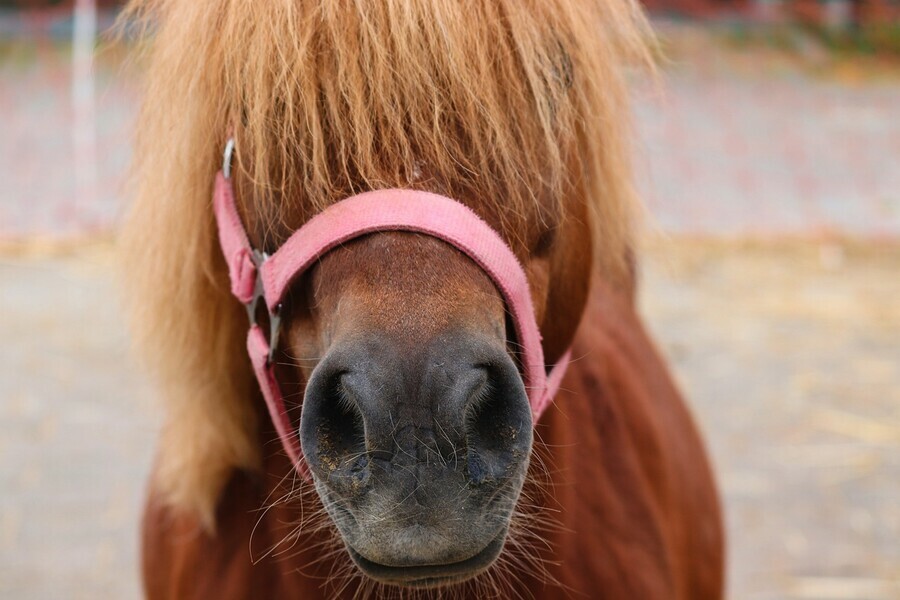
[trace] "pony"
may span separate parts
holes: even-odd
[[[134,199],[120,234],[123,277],[135,345],[160,394],[164,416],[143,519],[142,568],[147,598],[488,597],[720,598],[723,592],[723,532],[716,488],[699,434],[679,393],[635,311],[637,201],[629,165],[628,70],[651,65],[648,26],[633,0],[208,0],[134,0],[122,14],[127,23],[141,23],[146,76],[135,140]],[[298,437],[313,476],[301,477],[286,454],[267,412],[245,346],[247,311],[231,294],[211,203],[213,184],[227,138],[235,140],[232,174],[237,211],[254,247],[271,254],[308,220],[354,193],[395,188],[432,192],[466,205],[500,236],[524,269],[548,367],[571,351],[572,361],[550,408],[532,424],[516,338],[503,299],[485,273],[458,249],[428,235],[390,230],[354,239],[323,255],[290,289],[283,308],[281,340],[272,358],[286,400],[292,435]]]

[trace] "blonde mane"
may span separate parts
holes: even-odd
[[[574,179],[588,191],[599,266],[612,281],[622,276],[636,205],[629,168],[629,127],[625,68],[636,63],[648,64],[646,23],[633,0],[390,0],[366,2],[331,0],[223,0],[217,1],[137,0],[128,7],[124,19],[146,23],[148,59],[144,100],[137,129],[134,174],[136,197],[122,234],[125,285],[130,302],[136,343],[161,389],[166,415],[154,484],[172,506],[197,513],[211,528],[215,504],[231,469],[257,466],[259,450],[256,415],[250,398],[257,393],[245,354],[246,314],[228,292],[228,280],[216,240],[210,196],[227,128],[233,126],[238,145],[237,169],[253,189],[244,200],[263,224],[256,233],[276,245],[292,225],[347,195],[365,189],[409,186],[421,164],[449,196],[464,190],[481,198],[501,199],[504,211],[516,212],[545,198],[562,199]]]

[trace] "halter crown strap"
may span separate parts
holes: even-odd
[[[535,423],[555,396],[570,359],[570,350],[565,353],[548,375],[545,370],[541,337],[535,317],[526,275],[512,251],[498,234],[468,207],[450,198],[428,192],[403,189],[390,189],[367,192],[344,199],[318,214],[299,229],[272,256],[267,257],[252,248],[236,207],[230,179],[220,172],[215,179],[214,207],[222,250],[228,264],[232,293],[249,307],[251,326],[248,336],[248,351],[269,411],[287,453],[302,474],[309,475],[296,434],[292,429],[270,358],[277,343],[277,324],[268,339],[255,321],[256,301],[262,298],[277,323],[277,311],[291,283],[331,249],[356,237],[379,231],[405,231],[423,233],[447,242],[469,256],[490,277],[503,297],[513,322],[522,351],[520,357],[524,380]]]
[[[257,278],[257,260],[253,260],[256,255],[250,243],[238,212],[229,180],[220,171],[215,180],[214,207],[221,247],[228,266],[232,294],[245,305],[252,300]]]

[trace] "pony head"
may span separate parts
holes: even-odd
[[[258,417],[260,398],[245,351],[246,313],[231,295],[209,199],[227,130],[237,141],[233,180],[238,212],[253,246],[271,254],[312,217],[348,196],[368,190],[399,188],[436,192],[466,205],[497,232],[524,269],[547,364],[558,361],[570,344],[584,308],[592,272],[614,284],[626,282],[633,200],[628,171],[623,64],[629,58],[645,59],[643,20],[628,0],[599,3],[552,0],[425,1],[365,3],[275,1],[202,3],[150,0],[133,4],[128,15],[147,18],[155,36],[149,57],[147,94],[137,130],[137,198],[123,235],[136,338],[160,384],[168,410],[155,482],[173,508],[194,513],[214,530],[215,503],[233,468],[254,469],[273,445]],[[496,284],[472,259],[448,243],[421,233],[393,231],[360,236],[331,250],[291,285],[283,304],[281,340],[273,361],[320,500],[357,567],[377,581],[427,587],[465,579],[487,569],[502,551],[532,454],[532,418],[514,331]]]

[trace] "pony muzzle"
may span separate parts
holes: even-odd
[[[264,255],[252,246],[236,205],[231,179],[231,157],[235,144],[229,139],[223,161],[223,170],[216,176],[213,201],[221,248],[228,267],[233,295],[248,307],[251,321],[247,344],[249,354],[269,412],[286,452],[300,473],[308,476],[301,449],[286,410],[272,360],[278,344],[280,307],[291,284],[332,249],[360,236],[383,231],[406,231],[428,235],[452,245],[473,260],[493,282],[503,299],[516,332],[517,358],[535,422],[553,399],[570,359],[570,352],[566,352],[548,372],[526,275],[516,256],[500,235],[464,204],[448,197],[419,190],[393,189],[371,191],[341,200],[318,214],[299,229],[271,256]],[[259,300],[264,300],[269,313],[270,331],[266,337],[255,320]]]

